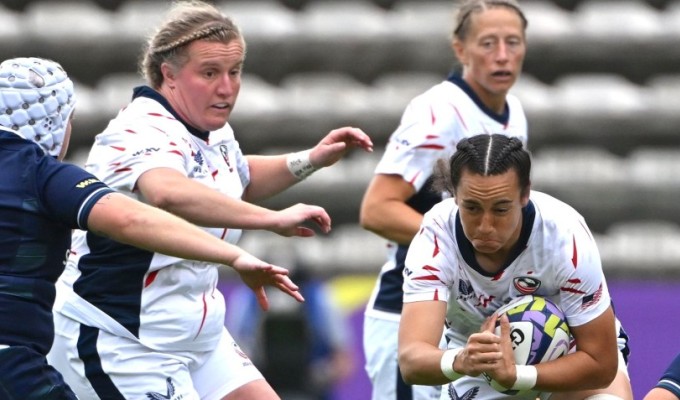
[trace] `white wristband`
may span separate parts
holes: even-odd
[[[453,382],[464,375],[459,373],[453,369],[453,365],[457,356],[464,348],[456,348],[454,349],[450,349],[445,351],[442,356],[440,362],[440,367],[443,374],[445,376]]]
[[[299,180],[303,180],[317,170],[317,168],[313,166],[310,160],[311,149],[309,150],[289,154],[286,161],[289,171]]]
[[[527,365],[516,365],[516,380],[511,389],[514,390],[529,390],[534,388],[536,384],[537,380],[537,370],[535,366]]]

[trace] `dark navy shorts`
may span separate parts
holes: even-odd
[[[68,386],[59,372],[51,366],[47,364],[46,357],[32,349],[22,346],[8,347],[0,350],[0,399],[5,400],[77,400],[76,395]]]

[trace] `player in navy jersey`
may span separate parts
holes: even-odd
[[[678,355],[668,367],[659,381],[654,388],[648,392],[643,400],[676,400],[680,399],[680,355]]]
[[[602,400],[633,399],[626,364],[628,351],[627,338],[615,316],[595,241],[582,216],[570,206],[546,194],[530,190],[531,158],[519,139],[499,134],[474,136],[460,141],[450,160],[439,161],[436,187],[451,195],[425,214],[420,230],[411,243],[405,262],[404,279],[404,304],[399,334],[399,362],[405,381],[412,383],[442,386],[441,399],[475,398],[480,400],[503,399],[507,396],[493,389],[481,374],[486,374],[507,389],[526,391],[511,398],[530,399],[536,398]],[[515,365],[507,315],[500,318],[501,335],[497,337],[494,331],[498,317],[494,311],[513,299],[527,294],[549,298],[563,310],[573,338],[573,345],[568,355],[535,366]],[[441,327],[445,323],[447,350],[439,348]]]
[[[517,137],[527,143],[527,122],[519,99],[508,93],[520,74],[526,51],[525,34],[527,20],[515,0],[474,0],[463,2],[458,10],[452,44],[456,56],[462,67],[462,73],[456,72],[447,79],[414,98],[405,109],[399,126],[391,136],[362,202],[360,220],[363,227],[389,240],[387,261],[383,266],[365,312],[364,329],[364,350],[367,362],[366,369],[373,385],[372,400],[427,400],[439,397],[439,389],[428,387],[411,387],[402,381],[397,364],[397,335],[403,295],[402,291],[404,259],[410,242],[416,232],[425,212],[442,199],[441,194],[431,191],[431,175],[436,159],[450,156],[459,140],[473,135],[491,132]]]
[[[353,149],[373,150],[370,138],[360,129],[348,127],[332,130],[314,148],[297,153],[267,156],[243,154],[228,121],[238,97],[246,51],[244,39],[233,21],[207,2],[177,2],[149,40],[140,65],[148,84],[132,90],[132,101],[113,118],[104,131],[95,137],[85,168],[114,189],[176,214],[226,242],[237,243],[243,229],[266,229],[285,236],[313,236],[314,230],[304,224],[316,224],[324,231],[330,230],[330,218],[322,207],[299,204],[277,212],[254,204],[289,188],[319,168],[332,165]],[[59,369],[76,393],[83,398],[168,398],[188,400],[209,399],[275,399],[279,398],[224,327],[225,301],[217,286],[219,275],[217,265],[167,257],[78,230],[73,235],[73,249],[57,287],[62,301],[55,302],[55,343],[48,360]]]
[[[246,283],[265,301],[263,284],[273,285],[301,301],[297,288],[287,277],[287,270],[264,263],[235,246],[219,240],[173,215],[116,193],[91,174],[78,167],[61,162],[66,152],[71,132],[71,119],[76,101],[73,84],[59,64],[53,61],[39,58],[14,58],[0,63],[0,190],[0,400],[68,400],[77,398],[59,373],[47,364],[46,355],[52,345],[54,334],[52,307],[55,300],[55,282],[64,269],[64,262],[70,247],[72,229],[84,229],[101,238],[106,237],[179,257],[195,258],[234,266]]]

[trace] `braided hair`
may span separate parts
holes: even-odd
[[[188,60],[187,46],[191,43],[198,40],[204,40],[222,43],[226,44],[234,40],[241,40],[245,50],[245,43],[238,27],[230,18],[222,14],[219,9],[208,3],[197,0],[177,2],[170,11],[165,20],[157,30],[148,40],[145,51],[140,60],[139,69],[151,87],[159,89],[163,82],[163,77],[160,66],[165,62],[177,69],[181,68]]]
[[[492,176],[502,174],[514,168],[519,178],[519,183],[523,196],[530,188],[531,157],[529,152],[525,149],[521,140],[515,137],[511,137],[501,134],[481,134],[461,140],[457,145],[455,153],[447,160],[443,159],[438,160],[435,171],[435,184],[437,189],[454,196],[464,171],[483,176]]]

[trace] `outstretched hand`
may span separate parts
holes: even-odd
[[[331,228],[331,218],[322,207],[299,203],[290,207],[276,212],[275,215],[276,220],[274,221],[272,231],[282,236],[287,237],[297,236],[302,237],[310,237],[315,235],[315,231],[309,227],[302,224],[309,223],[315,224],[324,233],[328,233]]]
[[[291,281],[288,275],[289,271],[284,268],[267,263],[250,254],[246,253],[236,258],[232,266],[238,273],[241,279],[255,294],[259,305],[266,312],[269,308],[269,304],[265,290],[265,286],[272,286],[291,296],[299,302],[303,302],[305,300],[299,292],[299,287]]]
[[[350,151],[355,148],[361,148],[368,152],[373,152],[373,144],[369,136],[360,129],[351,127],[344,127],[330,131],[312,150],[310,156],[310,160],[313,166],[317,168],[327,167],[334,164],[346,155]]]

